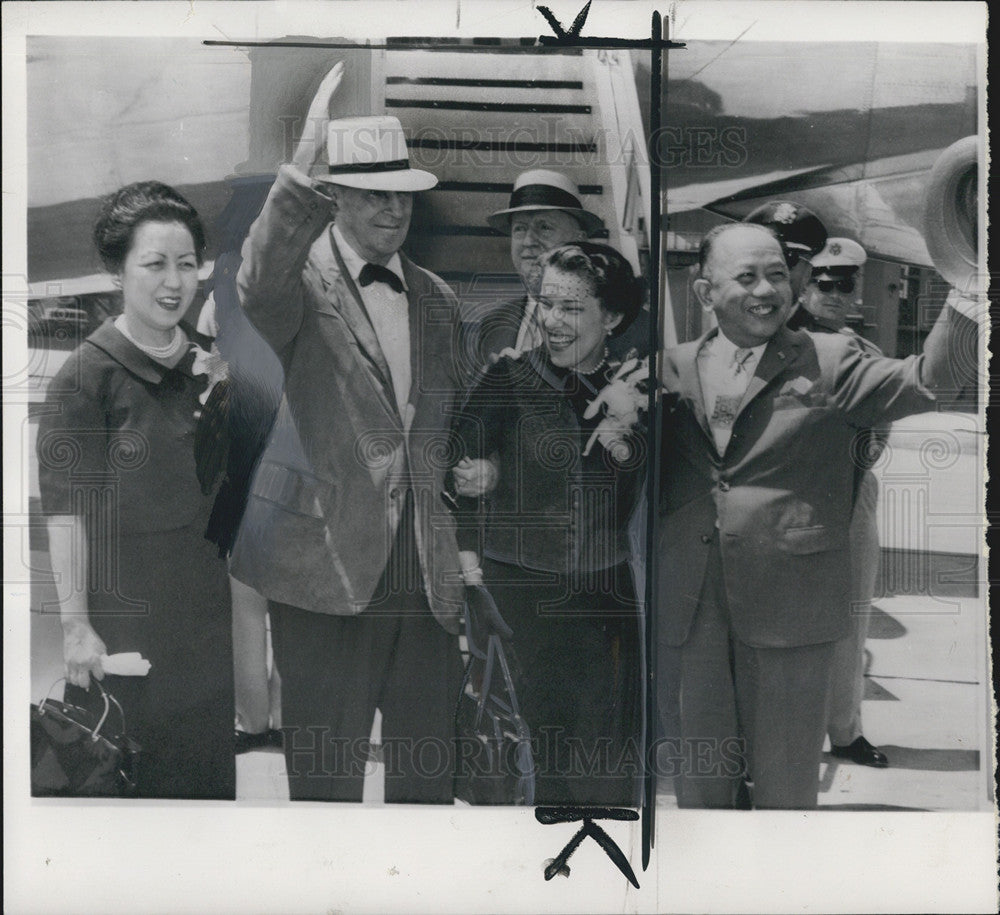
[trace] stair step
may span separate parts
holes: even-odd
[[[435,186],[434,191],[454,191],[466,193],[492,193],[509,194],[513,189],[513,182],[495,181],[487,182],[477,181],[439,180],[439,184]],[[604,191],[599,185],[579,185],[580,195],[599,195]],[[448,168],[452,167],[449,162]]]
[[[580,79],[582,56],[577,48],[575,53],[551,52],[532,55],[530,61],[520,54],[504,53],[490,54],[480,51],[474,55],[450,49],[446,51],[414,50],[387,50],[385,60],[385,71],[387,79],[394,77],[445,79],[449,78],[470,79],[479,74],[488,74],[490,79],[527,80],[548,80],[563,81]]]
[[[532,157],[510,166],[503,167],[502,175],[505,180],[491,181],[475,180],[484,176],[501,178],[501,165],[484,165],[458,164],[444,160],[423,161],[411,156],[411,163],[415,166],[427,169],[438,178],[439,184],[428,193],[454,200],[456,195],[473,195],[474,206],[490,207],[489,212],[506,207],[513,185],[513,179],[526,168],[554,168],[568,175],[575,180],[586,180],[593,177],[593,173],[585,170],[568,168],[561,162],[554,163],[540,157]],[[605,188],[597,185],[580,184],[582,200],[586,206],[592,205],[599,208],[606,197]]]
[[[386,85],[397,86],[445,87],[460,88],[501,89],[562,90],[583,90],[583,80],[559,80],[524,78],[507,78],[427,77],[390,76],[386,80]]]
[[[597,128],[591,114],[569,112],[509,110],[479,110],[400,106],[386,100],[386,111],[399,119],[408,136],[442,139],[458,138],[473,141],[489,140],[494,142],[514,140],[536,144],[565,143],[595,143]]]
[[[438,190],[424,192],[419,210],[415,210],[412,223],[422,231],[429,231],[433,234],[479,234],[487,237],[493,231],[488,228],[486,220],[489,214],[507,208],[509,201],[509,194],[464,194]],[[583,197],[583,207],[601,217],[607,227],[613,225],[615,219],[610,202],[601,197]],[[607,237],[606,233],[595,234],[594,238]],[[464,227],[469,227],[472,231],[466,232]]]
[[[534,54],[529,61],[509,44],[496,54],[478,52],[476,57],[443,43],[440,50],[387,50],[385,59],[386,111],[400,119],[409,143],[411,163],[436,175],[439,186],[416,197],[407,250],[419,264],[463,280],[493,274],[509,276],[517,290],[516,276],[510,273],[509,239],[491,232],[485,217],[507,206],[515,177],[528,168],[548,168],[564,172],[580,186],[583,206],[599,215],[610,228],[596,237],[617,239],[616,223],[603,138],[599,135],[600,113],[590,63],[580,52]]]
[[[386,105],[393,107],[408,107],[447,108],[458,110],[506,112],[516,111],[590,114],[592,107],[581,88],[568,89],[506,88],[455,86],[393,85],[386,88]]]
[[[465,190],[472,193],[509,195],[516,177],[525,169],[542,168],[553,169],[564,173],[579,185],[584,198],[607,196],[609,188],[594,182],[605,177],[600,172],[596,153],[573,155],[543,149],[510,153],[499,150],[446,150],[417,148],[410,146],[411,165],[431,171],[439,180],[438,192]]]
[[[431,130],[419,129],[406,138],[410,149],[437,151],[449,151],[467,153],[501,153],[508,156],[516,156],[524,153],[541,152],[567,157],[592,155],[599,149],[596,139],[581,139],[564,142],[550,142],[526,140],[511,138],[505,133],[497,133],[496,138],[468,136],[443,136]]]

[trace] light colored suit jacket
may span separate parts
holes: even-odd
[[[457,303],[451,289],[439,278],[401,256],[409,306],[412,384],[404,414],[400,416],[388,367],[361,298],[331,237],[329,200],[298,173],[284,165],[244,246],[237,286],[245,313],[280,357],[285,373],[285,397],[275,428],[256,475],[247,512],[232,558],[241,579],[269,598],[319,613],[358,614],[380,597],[375,593],[394,541],[408,486],[414,490],[416,542],[425,591],[433,613],[446,630],[457,633],[463,595],[452,516],[441,498],[445,473],[454,461],[447,442],[461,383],[456,360]]]
[[[947,340],[952,322],[968,320],[952,313],[937,324],[922,356],[899,360],[873,356],[847,335],[780,330],[766,347],[741,405],[725,455],[718,455],[706,417],[696,360],[702,342],[717,331],[665,352],[660,522],[658,534],[658,628],[666,645],[681,646],[687,639],[698,602],[714,528],[718,528],[732,628],[740,640],[755,647],[793,647],[836,640],[847,633],[850,601],[849,533],[855,468],[851,449],[862,430],[934,407],[934,396],[924,384],[947,384]]]

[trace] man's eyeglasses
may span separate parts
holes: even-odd
[[[837,280],[811,280],[810,282],[818,288],[820,292],[827,293],[836,290],[847,295],[855,290],[855,278],[846,278]]]

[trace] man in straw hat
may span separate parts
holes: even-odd
[[[546,169],[532,169],[523,172],[516,178],[507,207],[491,214],[486,221],[491,228],[510,237],[512,263],[525,288],[525,295],[502,303],[480,321],[477,339],[481,364],[489,365],[504,351],[525,352],[542,344],[542,335],[536,319],[536,299],[541,279],[540,258],[548,251],[561,245],[590,238],[605,228],[600,217],[583,206],[578,186],[564,173]],[[649,349],[641,343],[649,337],[646,322],[639,319],[620,337],[609,341],[610,358],[620,358],[633,348],[642,357]]]
[[[237,282],[244,311],[282,360],[286,379],[283,412],[302,442],[299,454],[274,436],[261,460],[250,499],[266,503],[270,513],[248,512],[256,528],[241,530],[241,545],[257,557],[243,565],[258,569],[251,585],[269,598],[275,659],[283,677],[282,716],[291,798],[360,801],[376,708],[381,714],[387,802],[448,803],[453,799],[453,720],[462,672],[457,639],[463,596],[453,522],[440,497],[445,467],[436,457],[450,427],[452,402],[459,388],[455,338],[457,303],[449,286],[399,253],[409,227],[413,193],[433,187],[435,176],[411,167],[401,125],[394,117],[358,117],[329,121],[329,103],[344,70],[338,63],[319,87],[291,165],[284,165],[245,244]],[[308,177],[325,149],[323,173]]]

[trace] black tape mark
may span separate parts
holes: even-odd
[[[557,856],[544,869],[545,880],[550,880],[559,873],[569,877],[568,860],[586,837],[593,838],[633,886],[638,889],[639,885],[636,876],[625,855],[610,836],[593,820],[602,819],[633,821],[639,819],[639,814],[632,809],[618,808],[604,808],[540,807],[535,810],[536,819],[544,825],[578,821],[583,820],[583,825]]]

